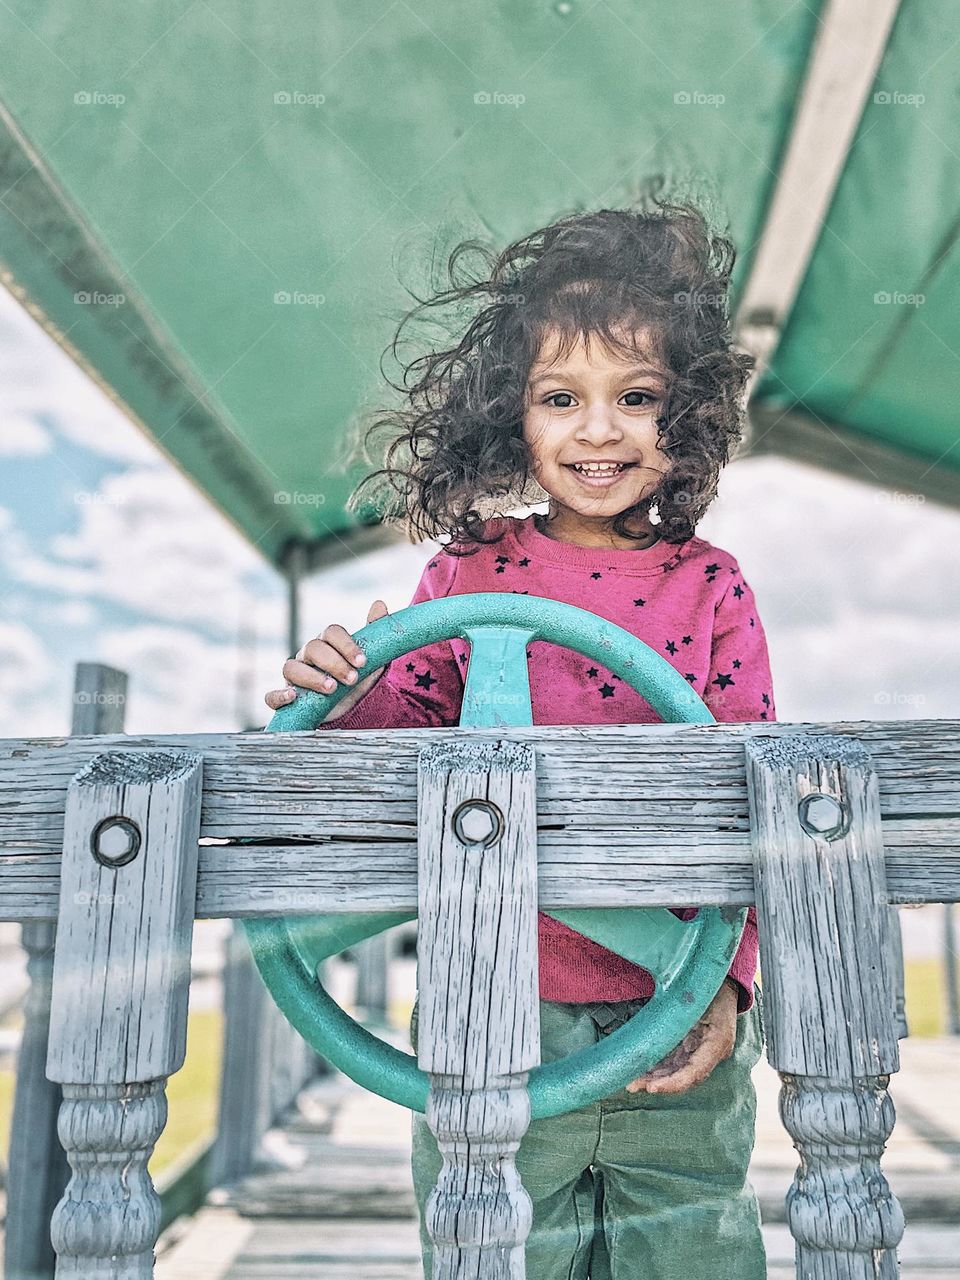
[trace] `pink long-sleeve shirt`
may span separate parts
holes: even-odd
[[[646,549],[608,549],[585,547],[556,540],[537,530],[532,517],[498,517],[486,522],[484,536],[503,531],[503,538],[464,558],[441,551],[427,562],[411,605],[446,596],[492,591],[539,595],[586,609],[630,631],[669,661],[700,695],[718,722],[774,721],[775,709],[766,639],[752,591],[733,556],[696,536],[681,545],[658,542]],[[470,647],[461,638],[427,645],[393,661],[373,688],[345,715],[320,727],[324,729],[361,729],[457,725]],[[641,695],[593,659],[545,641],[532,641],[527,649],[533,720],[536,725],[659,723],[661,718]],[[651,995],[656,987],[651,974],[541,912],[538,918],[540,998],[562,1002],[623,1001]],[[751,906],[742,939],[729,971],[739,988],[738,1012],[751,1008],[758,953],[755,909]],[[684,919],[694,909],[673,909]]]

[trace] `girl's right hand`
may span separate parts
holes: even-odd
[[[366,661],[366,656],[356,643],[351,634],[338,624],[331,624],[318,636],[303,646],[294,658],[287,659],[282,668],[282,674],[288,683],[285,688],[268,692],[265,696],[266,705],[273,711],[294,701],[297,687],[329,694],[337,687],[337,682],[351,686],[351,690],[321,722],[338,720],[357,704],[382,676],[387,666],[381,667],[360,679],[359,675]],[[389,611],[385,603],[378,599],[371,605],[367,619],[368,624],[387,615]]]

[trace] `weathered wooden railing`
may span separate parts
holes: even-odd
[[[192,919],[417,908],[419,854],[448,839],[449,805],[429,787],[418,793],[419,752],[439,742],[515,743],[527,749],[533,822],[519,822],[511,846],[511,915],[529,925],[535,888],[541,907],[758,904],[770,1061],[783,1077],[781,1112],[802,1159],[786,1203],[802,1280],[893,1280],[903,1219],[878,1164],[894,1119],[887,1078],[898,1067],[888,903],[960,900],[960,721],[669,725],[277,734],[245,734],[7,740],[0,743],[0,915],[8,919],[59,919],[47,1074],[65,1089],[59,1125],[73,1173],[52,1225],[60,1279],[149,1276],[160,1209],[144,1165],[165,1119],[164,1082],[183,1060]],[[529,1205],[516,1179],[484,1179],[484,1163],[498,1156],[505,1170],[525,1127],[521,1105],[504,1126],[503,1101],[520,1099],[529,1053],[510,1056],[467,1016],[448,1023],[471,1049],[468,1075],[452,1071],[426,1019],[421,1021],[419,1056],[423,1068],[440,1072],[430,1113],[450,1154],[431,1217],[436,1225],[435,1280],[454,1276],[462,1254],[477,1260],[472,1275],[517,1279]],[[485,796],[498,754],[473,749],[444,782],[448,797]],[[432,976],[425,1000],[465,1009],[432,954],[431,895],[422,895],[420,964]],[[516,1000],[529,1004],[536,977],[522,969],[500,992],[500,1025],[516,1027]],[[451,912],[443,945],[450,958],[485,940],[462,933],[470,923]],[[505,952],[473,970],[472,982],[496,981]],[[479,1115],[486,1143],[463,1142]],[[203,837],[256,843],[198,844]],[[530,966],[529,947],[521,947],[517,965]],[[463,1201],[462,1188],[479,1188],[479,1198]]]
[[[236,1180],[270,1159],[262,1147],[264,1136],[293,1102],[306,1082],[325,1065],[293,1030],[270,999],[255,968],[245,937],[235,931],[228,944],[223,975],[224,1033],[217,1132],[212,1139],[199,1139],[164,1176],[161,1186],[163,1224],[200,1205],[211,1185]],[[27,953],[30,983],[24,1003],[24,1025],[18,1056],[6,1184],[7,1206],[3,1264],[5,1280],[47,1280],[54,1276],[55,1258],[50,1235],[50,1218],[69,1181],[70,1169],[56,1130],[63,1095],[60,1086],[46,1077],[51,990],[57,920],[34,917],[23,922],[20,939]],[[70,730],[77,736],[123,733],[127,693],[127,674],[98,662],[76,664]]]

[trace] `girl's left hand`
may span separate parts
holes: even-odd
[[[626,1090],[632,1093],[643,1090],[653,1094],[674,1094],[681,1093],[704,1081],[718,1063],[732,1055],[736,1042],[738,995],[726,980],[701,1018],[676,1048],[647,1073],[626,1086]]]

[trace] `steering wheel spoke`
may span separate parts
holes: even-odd
[[[490,626],[472,626],[464,629],[463,636],[470,642],[471,650],[459,724],[464,727],[519,727],[533,724],[526,653],[526,645],[536,637],[536,631],[514,627]]]

